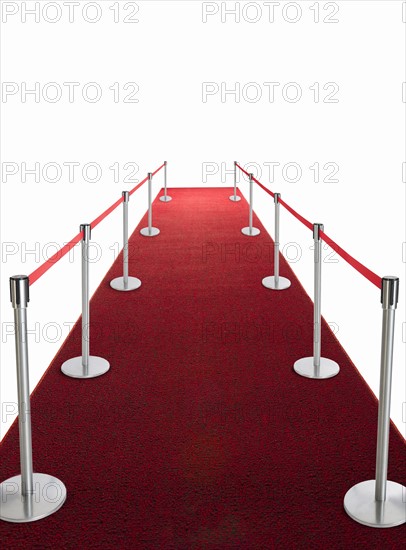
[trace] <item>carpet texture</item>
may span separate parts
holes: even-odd
[[[91,353],[109,359],[112,369],[104,376],[90,380],[74,380],[61,374],[60,367],[64,360],[80,354],[80,324],[74,328],[32,396],[34,470],[55,475],[65,483],[68,493],[66,504],[54,515],[29,525],[0,522],[0,539],[3,548],[56,549],[120,548],[177,549],[292,549],[403,548],[406,528],[370,529],[351,520],[342,508],[345,492],[359,481],[374,479],[377,401],[324,321],[322,329],[322,354],[338,362],[342,370],[336,378],[319,382],[295,375],[292,367],[295,359],[312,354],[312,302],[282,256],[280,272],[292,281],[291,289],[277,293],[263,288],[260,279],[273,273],[273,242],[255,215],[253,224],[261,229],[260,237],[248,238],[239,231],[247,224],[248,204],[229,202],[230,189],[171,189],[172,203],[154,202],[154,223],[162,232],[157,238],[140,237],[138,229],[146,225],[146,215],[130,239],[130,274],[143,280],[140,290],[123,294],[110,289],[109,280],[122,274],[122,258],[120,254],[91,300]],[[1,480],[19,473],[18,430],[15,423],[0,446]],[[390,439],[389,479],[405,484],[404,441],[392,425]]]

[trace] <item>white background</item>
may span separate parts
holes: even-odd
[[[71,23],[65,3],[56,1],[63,13],[59,22],[48,23],[58,12],[49,2],[40,2],[39,23],[30,14],[23,23],[23,4],[32,9],[34,2],[2,2],[1,73],[3,83],[15,82],[19,92],[2,98],[1,277],[1,433],[2,437],[15,417],[16,388],[14,343],[11,331],[12,309],[9,301],[8,276],[18,273],[30,274],[52,250],[46,243],[62,244],[78,233],[80,223],[89,223],[136,182],[123,183],[125,162],[139,165],[138,180],[168,160],[168,186],[231,186],[233,160],[249,167],[265,185],[282,194],[282,198],[312,222],[324,223],[326,233],[377,274],[400,276],[400,300],[397,316],[391,417],[404,434],[405,382],[405,293],[405,220],[405,180],[402,176],[402,164],[405,160],[405,106],[401,88],[405,77],[405,28],[400,1],[338,1],[337,23],[323,22],[334,3],[300,1],[301,17],[293,24],[297,7],[276,6],[273,23],[265,2],[227,2],[227,10],[235,6],[241,13],[240,21],[221,13],[222,3],[217,3],[219,12],[202,21],[202,2],[138,1],[137,24],[123,21],[132,11],[131,2],[97,2],[102,17],[95,23],[86,22],[81,11],[87,2],[80,2]],[[338,338],[376,395],[379,386],[381,311],[379,290],[335,255],[339,262],[323,264],[323,316],[338,329]],[[33,389],[80,314],[80,259],[78,246],[73,259],[66,257],[32,287],[29,314],[30,378]],[[281,243],[295,259],[294,248],[301,247],[301,259],[290,264],[311,297],[313,293],[312,233],[281,208]],[[114,259],[114,252],[121,241],[121,207],[93,231],[93,241],[101,245],[101,258],[91,266],[91,288],[92,294]],[[21,182],[22,162],[32,169],[36,162],[42,167],[48,163],[80,162],[74,181],[69,183],[67,170],[55,184],[41,176],[37,184],[32,174]],[[56,81],[65,92],[56,103],[20,93],[25,81],[28,88]],[[273,202],[259,187],[255,187],[255,211],[273,236]],[[203,82],[226,83],[227,88],[257,83],[239,97],[215,95],[202,99]],[[130,226],[131,232],[146,209],[146,185],[130,201]],[[87,183],[79,172],[89,161],[99,164],[103,174],[98,182]],[[103,97],[93,104],[83,99],[81,91],[88,82],[98,82]],[[300,165],[303,175],[298,182],[285,181],[281,168],[291,161]],[[282,96],[282,87],[292,81],[303,91],[301,99],[293,103]],[[132,81],[139,85],[138,103],[124,103],[124,85]],[[338,182],[324,182],[323,166],[330,161],[339,165]],[[331,81],[338,85],[337,103],[324,103],[323,85]],[[264,82],[280,82],[271,103]],[[71,104],[64,82],[79,82]],[[316,183],[309,167],[320,162],[321,181]],[[273,182],[263,163],[278,162]],[[4,19],[5,4],[17,6],[18,12]],[[118,82],[121,93],[117,104],[109,87]],[[316,103],[310,86],[320,82],[320,101]],[[115,183],[110,165],[120,163],[120,179]],[[154,196],[162,185],[162,172],[154,180]],[[92,20],[98,12],[91,5],[85,15]],[[251,101],[256,88],[264,93],[257,102]],[[18,166],[18,173],[4,177],[10,166]],[[207,162],[216,173],[204,178]],[[247,196],[248,184],[241,178],[240,189]],[[320,11],[320,23],[314,21],[317,4]],[[227,174],[221,174],[221,162],[226,163]],[[37,254],[26,254],[25,250],[37,250]]]

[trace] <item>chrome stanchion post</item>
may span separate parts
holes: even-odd
[[[253,175],[251,172],[249,175],[249,226],[244,228],[240,230],[244,235],[251,236],[256,236],[260,234],[260,229],[253,227]]]
[[[229,197],[230,200],[236,202],[240,201],[241,199],[241,197],[236,194],[237,186],[237,161],[234,161],[234,191],[233,195]]]
[[[159,228],[152,227],[152,173],[148,173],[148,227],[144,228],[140,230],[141,235],[149,237],[153,237],[159,234],[160,232]]]
[[[168,195],[167,194],[167,161],[165,161],[164,164],[164,195],[160,197],[160,201],[167,202],[171,201],[172,199],[173,198]]]
[[[81,224],[79,230],[83,232],[82,247],[82,356],[73,358],[63,363],[61,370],[65,375],[76,378],[93,378],[105,374],[110,368],[109,362],[103,358],[95,356],[91,356],[89,351],[90,345],[90,328],[89,295],[89,243],[91,235],[91,228],[90,224]]]
[[[372,527],[393,527],[406,523],[406,488],[398,483],[387,480],[390,422],[390,412],[393,358],[395,317],[398,299],[399,278],[391,276],[387,276],[382,279],[381,294],[381,300],[383,311],[382,330],[380,383],[377,437],[376,468],[376,479],[362,482],[352,487],[346,494],[344,500],[344,507],[348,515],[357,522]]]
[[[18,407],[19,415],[18,419],[19,431],[21,474],[2,482],[0,486],[0,519],[11,522],[19,523],[35,521],[48,516],[55,512],[62,506],[66,499],[66,487],[60,480],[47,474],[33,473],[29,376],[27,329],[27,308],[29,300],[29,278],[24,275],[18,275],[10,278],[10,289],[12,306],[14,310],[15,338],[18,393]]]
[[[128,290],[128,211],[129,191],[124,191],[126,192],[122,192],[123,198],[123,278],[124,288]]]
[[[122,191],[123,201],[123,277],[114,278],[110,283],[110,285],[113,289],[121,291],[128,291],[136,289],[141,286],[141,281],[135,277],[129,277],[128,272],[128,261],[129,257],[128,238],[128,213],[129,191]]]
[[[280,277],[279,272],[279,248],[280,244],[279,239],[280,215],[280,206],[279,201],[280,197],[280,193],[274,193],[275,213],[275,231],[274,254],[274,276],[270,276],[266,277],[262,280],[262,284],[267,288],[275,290],[283,290],[289,288],[291,284],[290,280],[284,277]]]
[[[321,279],[322,257],[322,242],[320,236],[320,231],[324,231],[324,224],[317,223],[313,225],[314,251],[314,327],[313,350],[313,357],[309,357],[303,358],[295,362],[294,367],[295,372],[302,376],[315,379],[324,379],[336,376],[340,370],[338,364],[332,360],[321,357]]]

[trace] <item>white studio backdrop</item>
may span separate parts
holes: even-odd
[[[324,223],[326,233],[376,274],[400,276],[400,301],[397,312],[391,417],[404,435],[405,417],[405,107],[405,2],[393,1],[281,2],[118,1],[92,2],[2,2],[1,45],[2,112],[1,263],[1,437],[6,433],[17,412],[14,340],[8,278],[17,273],[29,274],[79,231],[79,223],[88,223],[151,171],[168,160],[168,187],[233,186],[233,160],[237,160],[311,222]],[[382,310],[379,290],[326,247],[323,268],[322,313],[375,395],[378,391]],[[80,245],[32,286],[28,313],[31,390],[35,387],[80,314]],[[312,233],[281,207],[281,249],[307,292],[313,297]],[[92,232],[95,260],[91,267],[91,294],[95,291],[122,246],[121,206]],[[253,208],[273,237],[273,200],[255,185]],[[130,198],[130,233],[134,229],[147,207],[147,185]],[[153,179],[154,198],[163,184],[162,171]],[[247,178],[240,177],[239,190],[248,198]]]

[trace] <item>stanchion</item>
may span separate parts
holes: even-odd
[[[129,255],[128,242],[128,213],[129,191],[122,191],[123,201],[123,277],[119,277],[114,279],[110,282],[110,286],[114,289],[120,291],[130,291],[139,288],[141,285],[141,281],[135,277],[129,277],[128,272],[128,259]]]
[[[167,202],[171,201],[172,199],[173,198],[168,195],[167,194],[167,161],[165,161],[164,164],[164,195],[160,197],[160,201]]]
[[[91,228],[90,224],[82,224],[79,230],[83,232],[82,247],[82,356],[73,358],[63,363],[61,369],[64,374],[71,377],[84,379],[97,377],[106,373],[110,367],[109,362],[103,358],[95,356],[90,356],[89,352],[90,342],[90,334],[89,293],[89,243],[91,235]]]
[[[152,237],[157,236],[160,232],[159,228],[152,227],[152,173],[148,173],[148,227],[144,228],[140,230],[141,235],[148,237]]]
[[[340,370],[338,364],[332,360],[321,357],[321,278],[322,256],[322,242],[320,238],[320,231],[324,231],[324,225],[317,223],[313,225],[314,249],[314,336],[313,357],[309,357],[303,358],[295,362],[294,367],[295,372],[302,376],[315,379],[324,379],[336,376]]]
[[[280,223],[279,218],[279,205],[280,193],[274,193],[275,213],[275,232],[274,255],[274,276],[270,276],[266,277],[262,280],[262,284],[267,288],[275,290],[283,290],[289,288],[291,284],[290,280],[286,278],[279,275],[279,227]]]
[[[31,423],[27,329],[27,308],[29,300],[29,277],[22,275],[10,277],[10,289],[12,306],[14,310],[16,356],[18,395],[18,416],[20,452],[21,475],[12,477],[1,483],[0,488],[0,519],[10,522],[19,523],[36,521],[50,515],[58,510],[65,502],[67,493],[65,485],[58,479],[50,475],[39,473],[33,473]]]
[[[236,175],[237,169],[237,161],[234,161],[234,191],[233,195],[229,197],[230,200],[236,202],[240,201],[241,199],[241,197],[236,194],[237,186],[237,173]]]
[[[244,235],[251,236],[256,236],[260,234],[260,230],[257,228],[253,227],[253,175],[254,174],[250,173],[249,178],[249,195],[250,199],[249,210],[249,225],[248,227],[244,227],[241,231]]]
[[[376,479],[362,482],[352,487],[346,494],[344,500],[344,508],[348,515],[357,522],[372,527],[383,528],[397,526],[406,523],[406,488],[398,483],[387,480],[389,441],[392,374],[394,340],[395,312],[398,301],[399,281],[397,277],[387,276],[382,279],[381,294],[381,300],[383,311],[381,353],[381,363],[377,439],[376,466]]]

